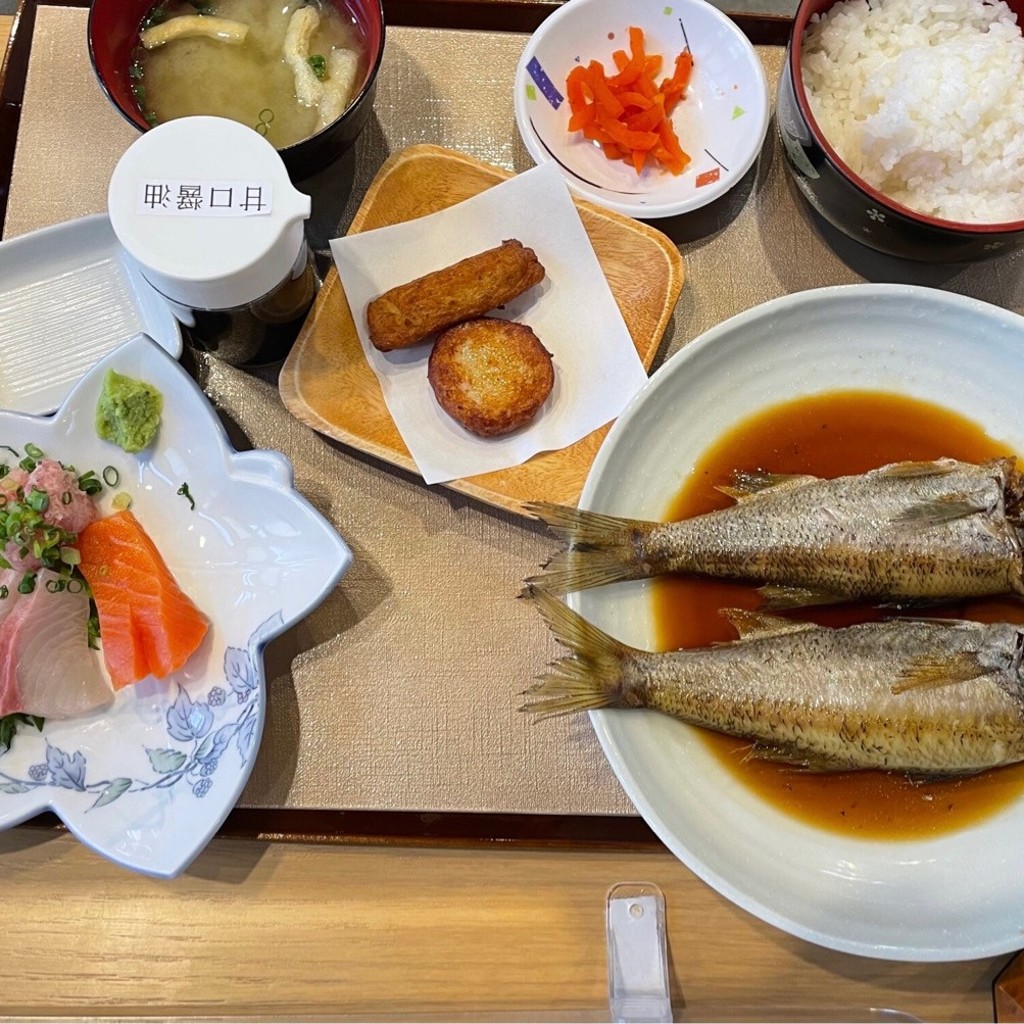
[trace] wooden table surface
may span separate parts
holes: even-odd
[[[0,1019],[152,1016],[173,1018],[537,1020],[608,1019],[604,919],[605,895],[616,882],[641,880],[657,883],[666,894],[673,1001],[677,1017],[695,1020],[835,1020],[882,1019],[869,1008],[893,1008],[930,1020],[992,1020],[992,981],[1009,958],[942,965],[888,963],[835,954],[777,932],[716,895],[662,848],[629,850],[531,849],[507,846],[423,848],[295,845],[215,839],[184,876],[171,882],[138,877],[97,857],[68,836],[25,826],[0,834],[0,872],[4,909],[0,948]],[[13,19],[0,16],[0,50],[6,42]]]

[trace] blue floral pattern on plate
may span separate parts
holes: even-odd
[[[118,348],[86,374],[53,416],[44,418],[0,410],[0,443],[23,447],[28,442],[81,469],[114,466],[138,516],[184,589],[211,620],[207,638],[183,669],[164,680],[146,679],[117,693],[111,709],[74,720],[46,722],[42,731],[24,725],[0,757],[0,829],[52,808],[84,843],[123,865],[148,874],[171,878],[185,868],[215,833],[243,791],[258,750],[266,707],[262,647],[311,611],[328,594],[351,563],[351,552],[328,522],[293,488],[290,463],[278,452],[233,450],[211,404],[189,375],[151,339],[141,335]],[[108,368],[151,382],[164,394],[164,416],[153,450],[131,457],[96,438],[91,426],[96,399]],[[184,481],[197,504],[192,510],[179,495]]]
[[[166,729],[169,742],[175,741],[179,744],[145,749],[153,772],[153,778],[125,777],[88,781],[86,756],[79,750],[70,753],[46,742],[45,760],[28,767],[27,778],[19,778],[3,772],[3,753],[0,753],[0,793],[17,794],[48,786],[95,794],[90,811],[108,805],[128,794],[185,784],[197,798],[205,797],[210,790],[221,758],[232,745],[244,768],[254,752],[261,694],[259,684],[258,654],[251,639],[247,649],[229,647],[224,655],[224,677],[237,701],[235,710],[228,705],[225,688],[219,685],[211,687],[204,700],[193,700],[180,684],[177,696],[166,712]],[[278,624],[281,616],[278,612],[265,627]]]

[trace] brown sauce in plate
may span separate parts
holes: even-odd
[[[783,473],[811,473],[825,478],[857,473],[891,462],[949,457],[975,462],[1015,453],[968,420],[939,406],[891,394],[850,391],[811,396],[765,410],[736,426],[704,454],[665,518],[680,519],[730,505],[731,500],[714,489],[738,469],[762,469]],[[1009,766],[964,779],[922,782],[880,772],[806,773],[784,765],[744,758],[749,743],[710,732],[701,734],[721,765],[773,806],[805,822],[831,831],[868,838],[897,840],[941,834],[975,824],[1005,807],[1024,793],[1024,764]],[[656,631],[659,649],[700,646],[736,638],[733,629],[719,614],[721,607],[757,608],[761,602],[754,586],[683,577],[664,577],[653,582]],[[1024,604],[1009,599],[966,602],[923,612],[968,618],[1024,622]],[[800,611],[788,614],[834,627],[866,620],[879,614],[869,607],[849,606]]]

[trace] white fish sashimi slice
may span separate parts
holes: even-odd
[[[110,706],[114,693],[88,647],[89,600],[85,592],[47,589],[47,583],[59,578],[48,570],[41,570],[31,594],[22,596],[0,622],[0,715],[18,711],[51,719],[71,718]]]
[[[17,588],[24,575],[21,571],[9,569],[0,571],[0,593],[6,593],[6,597],[0,600],[0,627],[16,607],[22,597]],[[10,675],[4,670],[6,663],[0,653],[0,716],[19,710],[20,699],[14,675]]]
[[[22,595],[18,592],[18,587],[24,576],[24,571],[10,569],[0,570],[0,594],[6,595],[0,601],[0,622],[1,624],[18,603]]]

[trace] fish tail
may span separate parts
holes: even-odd
[[[546,674],[525,692],[529,699],[519,710],[544,718],[603,708],[627,705],[624,665],[632,649],[611,637],[587,621],[554,596],[540,588],[529,587],[527,596],[532,598],[557,640],[571,651],[570,655],[551,664]]]
[[[566,550],[556,553],[544,566],[544,573],[525,580],[528,586],[540,586],[552,593],[560,594],[587,589],[612,583],[643,578],[651,574],[650,567],[645,565],[643,541],[658,524],[646,521],[627,519],[553,503],[536,502],[525,505],[525,510],[545,522],[555,535],[567,544]]]

